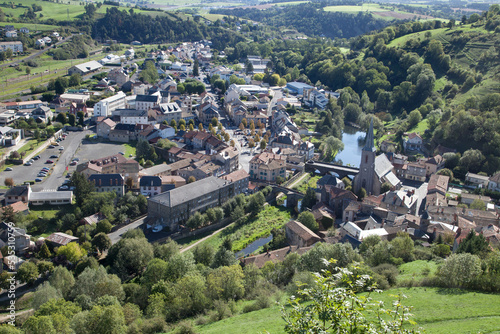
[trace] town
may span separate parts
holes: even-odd
[[[301,68],[283,64],[293,51],[245,53],[234,56],[242,44],[220,50],[214,38],[144,45],[141,41],[94,40],[64,29],[37,31],[21,25],[2,24],[2,71],[25,68],[26,77],[10,84],[41,80],[19,95],[4,95],[0,102],[0,202],[0,242],[3,267],[0,277],[0,303],[6,301],[11,275],[16,275],[16,303],[25,303],[22,333],[36,333],[41,316],[54,317],[55,308],[67,309],[67,332],[50,319],[54,332],[83,333],[76,327],[94,326],[89,316],[102,317],[105,308],[118,307],[123,324],[114,332],[155,333],[200,329],[207,323],[273,308],[269,295],[281,302],[284,294],[300,293],[295,283],[301,282],[311,287],[314,281],[310,273],[334,267],[319,260],[332,258],[336,265],[373,277],[372,282],[383,290],[417,287],[450,288],[498,293],[498,266],[500,238],[500,178],[494,124],[487,135],[463,132],[471,114],[492,113],[499,108],[490,94],[470,107],[453,112],[432,91],[445,57],[442,48],[433,59],[426,50],[425,65],[409,58],[419,56],[410,52],[400,57],[407,62],[408,78],[391,92],[375,79],[337,89],[331,84],[314,83],[304,74],[317,64]],[[29,64],[39,57],[59,57],[65,45],[91,45],[93,50],[60,68],[32,74]],[[386,76],[381,51],[369,44],[371,55],[356,75]],[[235,24],[227,17],[226,26],[239,32],[257,23]],[[461,142],[491,140],[477,150]],[[255,301],[238,311],[235,303],[243,299]],[[401,92],[405,83],[413,87],[404,101]],[[307,45],[307,36],[294,38],[295,45]],[[29,53],[26,49],[25,37],[32,40]],[[424,80],[432,81],[430,90],[424,87]],[[16,254],[6,253],[13,243]],[[278,66],[289,66],[286,75]],[[108,8],[106,15],[119,15]],[[213,27],[216,23],[195,21]],[[356,60],[353,53],[345,61]]]

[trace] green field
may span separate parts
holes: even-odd
[[[0,7],[5,14],[15,16],[13,17],[18,17],[26,11],[27,7],[36,4],[42,7],[42,11],[36,13],[37,15],[41,14],[43,15],[42,19],[53,19],[58,21],[78,18],[81,14],[85,13],[85,9],[81,2],[77,1],[65,1],[60,3],[36,0],[23,0],[19,3],[23,6],[14,3],[13,7],[9,5],[3,6],[5,5],[0,6]],[[166,13],[139,10],[133,9],[137,13],[145,13],[152,16],[161,15],[166,15]],[[99,14],[105,14],[107,9],[114,6],[102,5],[96,12]],[[127,10],[126,6],[119,9]]]
[[[336,6],[328,6],[324,8],[325,11],[338,12],[354,13],[363,12],[378,12],[389,11],[389,9],[386,9],[382,7],[378,4],[363,4],[359,6],[350,5]]]
[[[233,251],[238,251],[245,248],[250,243],[262,237],[267,237],[273,228],[279,228],[285,225],[290,219],[290,213],[287,209],[280,207],[276,207],[268,205],[255,217],[249,219],[249,221],[236,225],[232,225],[221,232],[205,240],[200,244],[209,244],[216,248],[218,248],[226,237],[230,236],[233,243]]]
[[[386,291],[379,295],[373,295],[374,299],[383,301],[387,304],[394,300],[393,296],[401,293],[408,297],[403,303],[414,307],[412,311],[416,325],[423,328],[428,333],[434,334],[455,333],[500,333],[500,295],[464,291],[462,290],[431,288],[399,288]],[[237,333],[244,334],[268,332],[273,334],[285,333],[283,329],[284,324],[278,305],[270,308],[239,315],[197,328],[199,332],[204,334],[229,333]]]
[[[23,23],[12,23],[8,22],[10,23],[0,23],[1,26],[10,25],[14,26],[14,28],[19,29],[25,27],[29,29],[31,33],[37,31],[49,31],[60,30],[61,28],[60,26],[52,25],[41,24]]]

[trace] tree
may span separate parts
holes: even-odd
[[[88,267],[79,275],[72,290],[72,294],[74,297],[82,295],[88,296],[92,301],[96,301],[99,298],[106,295],[115,296],[119,301],[123,300],[125,296],[120,279],[115,275],[107,273],[105,267],[100,266],[96,269]]]
[[[302,201],[302,207],[301,205],[302,210],[309,209],[310,209],[315,205],[317,201],[316,197],[316,193],[313,187],[308,187],[306,191],[306,193]]]
[[[70,125],[71,126],[75,126],[76,122],[76,116],[73,114],[69,114],[68,117],[68,122]]]
[[[262,139],[260,142],[260,148],[262,151],[266,149],[267,143],[265,139]]]
[[[59,112],[56,117],[56,121],[64,125],[65,124],[68,122],[66,113],[62,112]]]
[[[387,182],[384,182],[381,187],[380,193],[385,193],[390,190],[391,190],[391,184]]]
[[[212,245],[204,243],[198,245],[193,249],[193,253],[194,259],[196,263],[200,263],[206,266],[210,266],[213,260],[215,253],[215,251]]]
[[[314,278],[315,282],[311,288],[300,288],[297,293],[298,297],[292,297],[288,300],[289,308],[281,307],[282,318],[285,322],[285,332],[294,334],[303,333],[419,333],[412,329],[403,329],[408,324],[415,324],[410,319],[410,307],[405,306],[401,303],[402,297],[398,295],[397,300],[393,302],[392,307],[381,302],[373,300],[370,294],[358,294],[359,291],[373,291],[374,287],[369,276],[354,273],[360,269],[356,267],[352,269],[338,268],[325,270]],[[335,262],[330,260],[330,266]],[[301,302],[308,299],[308,303]]]
[[[30,285],[35,282],[39,275],[38,269],[36,265],[32,262],[27,261],[21,264],[17,272],[17,276],[16,278],[20,281],[26,283]]]
[[[8,188],[12,188],[14,185],[14,180],[11,178],[6,178],[4,181],[5,186],[10,187]]]
[[[105,334],[126,333],[127,327],[125,323],[125,319],[121,305],[114,304],[112,305],[102,306],[98,305],[93,307],[90,311],[84,311],[75,315],[72,320],[72,328],[76,334],[95,334],[100,333]]]
[[[70,76],[68,84],[71,87],[79,86],[81,83],[81,75],[78,73],[74,73]]]
[[[242,298],[245,292],[244,281],[244,274],[241,266],[237,265],[219,267],[208,274],[207,279],[207,290],[212,299],[236,300]]]
[[[359,201],[362,201],[366,196],[366,190],[362,187],[361,187],[356,195],[357,195]]]
[[[33,298],[31,302],[31,306],[36,310],[40,309],[39,308],[50,300],[54,300],[61,299],[62,297],[61,293],[47,282],[44,282],[38,287],[33,295]]]
[[[197,77],[198,75],[199,77],[199,64],[198,59],[195,59],[193,67],[193,76]]]
[[[409,113],[408,118],[408,124],[410,129],[414,127],[422,120],[422,116],[419,110],[417,109],[414,110]]]
[[[189,176],[188,180],[187,181],[188,184],[196,181],[196,178],[193,176]]]
[[[317,232],[319,229],[319,225],[311,212],[307,211],[305,211],[300,213],[297,219],[298,221],[308,228],[314,232]]]
[[[473,228],[469,232],[466,237],[466,238],[461,241],[458,248],[457,253],[469,253],[475,255],[483,255],[490,251],[488,242],[482,234],[477,235]]]
[[[6,222],[15,222],[16,218],[16,215],[12,206],[8,205],[9,206],[5,206],[1,209],[1,213],[0,217]]]
[[[333,136],[328,136],[321,145],[320,148],[322,152],[323,156],[323,160],[329,162],[333,160],[335,156],[339,151],[343,150],[344,146],[343,142],[339,139]]]
[[[92,240],[92,245],[96,247],[101,253],[110,248],[112,244],[110,239],[108,235],[102,232],[101,232],[97,234],[96,234]]]
[[[462,254],[453,254],[446,259],[441,267],[439,267],[436,277],[439,277],[443,285],[447,287],[470,288],[472,284],[482,273],[480,258],[476,255],[466,253]]]
[[[86,256],[86,251],[81,248],[77,243],[73,242],[71,242],[64,246],[59,247],[57,251],[57,255],[60,256],[60,255],[64,255],[67,260],[71,263],[76,264],[85,254]]]
[[[52,274],[49,279],[50,285],[58,290],[64,298],[68,298],[75,284],[75,279],[73,275],[69,270],[62,266],[57,266],[54,270]]]
[[[486,206],[484,202],[483,201],[479,199],[475,199],[470,205],[471,210],[472,209],[481,210],[486,210]]]
[[[130,276],[139,274],[145,268],[147,264],[153,257],[153,246],[144,238],[129,238],[121,240],[110,248],[108,252],[108,256],[111,256],[113,270],[117,273],[119,277],[125,279]]]
[[[46,243],[44,242],[42,245],[38,254],[39,257],[43,259],[47,259],[51,257],[51,253]]]
[[[77,206],[80,207],[82,206],[85,198],[94,190],[94,186],[87,179],[83,174],[75,171],[71,177],[71,185],[75,187],[74,192],[75,197]]]

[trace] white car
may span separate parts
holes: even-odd
[[[163,226],[161,225],[157,225],[159,226],[155,226],[152,230],[152,232],[160,232],[163,228]]]

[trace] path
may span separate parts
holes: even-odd
[[[293,189],[293,188],[296,184],[301,182],[303,179],[309,175],[309,173],[305,173],[304,171],[304,175],[303,175],[289,185],[286,186],[286,188]]]
[[[0,314],[0,323],[4,323],[10,321],[11,319],[9,314],[4,315]],[[33,313],[34,313],[34,309],[30,309],[26,310],[17,312],[16,310],[15,316],[17,317],[24,314],[32,312]]]
[[[199,240],[193,244],[185,248],[180,250],[180,253],[182,253],[196,246],[207,239],[219,233],[230,226],[231,226],[235,223],[233,222],[215,231],[209,235]]]

